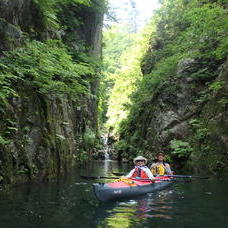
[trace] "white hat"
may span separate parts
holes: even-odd
[[[141,156],[136,156],[138,157],[134,158],[133,162],[134,161],[135,164],[136,162],[136,161],[140,160],[144,160],[146,165],[147,161],[147,159],[145,157]]]

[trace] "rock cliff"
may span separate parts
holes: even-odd
[[[171,150],[170,143],[173,139],[188,143],[191,147],[189,152],[193,151],[190,156],[183,157],[173,154],[173,158],[177,160],[180,166],[180,161],[188,158],[187,167],[199,167],[215,172],[226,167],[228,159],[227,149],[228,143],[227,139],[228,109],[228,82],[228,63],[227,61],[219,67],[215,73],[215,78],[209,81],[212,85],[208,87],[208,83],[198,81],[190,77],[197,68],[198,64],[195,60],[188,59],[179,63],[175,79],[168,80],[152,99],[147,101],[144,105],[145,109],[141,112],[140,117],[137,121],[140,125],[140,135],[146,142],[146,146],[149,158],[154,155],[150,152],[164,151],[169,155]]]
[[[180,168],[184,168],[209,171],[215,173],[220,173],[226,169],[228,161],[227,152],[227,124],[228,98],[227,69],[228,65],[227,58],[227,29],[225,25],[227,18],[227,4],[220,1],[202,1],[166,0],[151,21],[151,35],[147,52],[141,62],[143,77],[141,81],[137,83],[138,88],[131,96],[131,104],[129,104],[129,114],[120,127],[120,141],[117,145],[123,155],[129,159],[138,154],[144,154],[152,159],[157,152],[166,152],[170,161]]]
[[[89,95],[79,94],[77,100],[73,99],[67,94],[59,96],[54,93],[49,93],[43,94],[22,80],[15,83],[11,88],[18,94],[7,98],[7,104],[3,104],[1,110],[0,123],[1,127],[0,148],[0,182],[7,183],[23,182],[33,180],[37,180],[44,181],[52,178],[56,178],[59,174],[66,174],[74,162],[82,160],[90,155],[93,145],[93,140],[88,146],[85,141],[89,137],[94,140],[97,129],[97,98],[99,77],[95,75],[92,80],[88,80],[87,87],[89,91]],[[103,11],[100,6],[101,1],[92,1],[90,6],[77,3],[58,3],[58,10],[53,21],[50,21],[52,11],[48,12],[49,6],[41,6],[42,1],[24,0],[4,0],[0,2],[0,53],[3,57],[8,51],[13,50],[18,47],[23,47],[26,42],[34,40],[44,42],[53,38],[61,40],[72,54],[73,61],[78,62],[79,58],[79,54],[89,55],[94,59],[99,59],[101,54],[101,32],[103,21]],[[87,64],[89,64],[87,60],[79,60]],[[92,136],[88,135],[92,131]],[[97,70],[96,74],[100,74]],[[55,29],[55,22],[57,26]]]

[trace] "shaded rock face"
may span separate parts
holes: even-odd
[[[143,126],[143,130],[144,136],[148,141],[151,149],[155,148],[162,151],[173,138],[180,139],[187,136],[189,133],[189,127],[188,120],[195,116],[199,112],[199,108],[196,104],[194,98],[203,86],[195,87],[195,82],[189,77],[179,77],[179,78],[168,80],[163,86],[155,96],[149,101],[145,105],[145,107],[149,107],[149,110],[145,110],[147,117],[146,119],[143,118],[144,123]],[[197,63],[193,60],[185,60],[179,64],[177,71],[177,75],[187,74],[189,71],[193,71],[193,69]],[[142,117],[144,115],[142,112]]]
[[[77,110],[77,104],[64,98],[61,99],[53,97],[40,97],[28,89],[27,90],[23,97],[13,99],[9,108],[12,110],[10,118],[15,123],[14,128],[19,129],[11,133],[14,140],[7,146],[7,151],[1,151],[0,155],[2,175],[10,178],[8,182],[14,181],[15,176],[21,178],[21,174],[26,175],[23,179],[24,181],[32,179],[46,180],[55,177],[61,173],[66,173],[73,163],[73,159],[77,157],[77,153],[82,143],[82,137],[85,126],[85,119],[86,113]]]
[[[185,79],[179,81],[177,86],[175,81],[170,82],[169,87],[165,87],[159,95],[154,100],[150,102],[151,111],[145,123],[145,136],[149,143],[153,141],[152,148],[160,148],[160,150],[164,150],[163,149],[171,139],[175,138],[179,138],[186,137],[189,133],[188,124],[187,120],[191,118],[197,111],[197,109],[192,103],[192,95],[196,91],[192,91],[191,84]],[[177,90],[176,94],[169,90],[171,88]]]
[[[191,76],[200,66],[194,59],[186,59],[178,65],[176,76],[165,83],[156,93],[151,100],[146,102],[143,106],[145,107],[140,115],[140,117],[137,121],[139,128],[140,136],[145,140],[146,144],[147,156],[152,157],[157,151],[164,151],[169,154],[171,149],[170,144],[170,140],[179,140],[189,142],[194,150],[189,159],[188,164],[190,168],[194,166],[201,166],[209,171],[218,170],[224,167],[228,162],[228,111],[228,61],[221,65],[215,73],[213,80],[207,82],[194,80]],[[198,120],[203,126],[197,126],[197,129],[192,126],[191,121]],[[212,91],[208,85],[219,83],[220,86]],[[203,160],[203,164],[197,162],[199,158]]]
[[[28,0],[4,0],[0,2],[0,38],[1,42],[0,47],[0,52],[11,49],[16,46],[20,45],[23,41],[22,36],[22,32],[25,32],[29,34],[33,33],[36,38],[40,39],[46,33],[45,29],[43,22],[41,13],[37,5],[32,2],[34,1]]]
[[[0,38],[2,42],[0,44],[0,53],[3,51],[10,49],[11,49],[13,43],[16,46],[20,44],[20,41],[22,37],[22,32],[16,27],[9,23],[5,20],[0,18]],[[14,42],[6,42],[11,39]]]
[[[34,17],[37,15],[37,11],[32,8],[32,1],[30,0],[2,0],[1,3],[0,8],[0,12],[1,18],[3,18],[8,22],[14,25],[18,25],[24,31],[28,31],[28,28],[32,26],[36,27],[39,27],[36,25],[34,26],[35,22],[32,20],[37,20],[37,22],[39,18]]]
[[[92,1],[91,7],[87,7],[82,5],[78,7],[73,7],[70,5],[63,6],[61,11],[60,11],[58,16],[60,21],[62,25],[68,26],[63,31],[62,37],[65,42],[75,50],[80,49],[80,45],[82,42],[88,47],[90,52],[95,56],[101,56],[101,45],[102,35],[101,31],[103,27],[103,16],[102,9],[97,8],[101,7],[102,1]],[[77,20],[71,20],[72,17],[76,17],[74,16],[77,15]]]
[[[19,96],[10,100],[8,105],[4,111],[4,116],[0,116],[0,121],[1,129],[9,130],[7,134],[10,139],[10,143],[5,145],[0,145],[0,182],[7,183],[24,182],[32,180],[36,180],[43,181],[55,178],[60,174],[66,174],[79,155],[79,151],[83,146],[83,136],[87,127],[96,132],[97,128],[97,97],[81,97],[77,102],[72,100],[67,96],[59,98],[51,95],[41,95],[22,83],[23,84],[17,86],[16,90]],[[22,32],[26,32],[28,37],[43,40],[48,37],[46,29],[42,21],[42,15],[37,6],[30,0],[4,0],[0,2],[0,53],[8,50],[23,44]],[[99,58],[101,51],[101,33],[103,18],[103,13],[94,11],[90,16],[89,21],[81,21],[84,27],[84,31],[74,28],[75,39],[70,40],[76,47],[79,42],[86,42],[92,55]],[[99,80],[93,80],[90,86],[91,94],[96,95],[98,92]],[[80,12],[72,14],[71,17],[76,18],[84,12],[86,16],[93,9],[84,7]],[[86,34],[89,29],[90,35]],[[66,45],[70,44],[66,41]],[[32,31],[32,36],[29,32]],[[34,37],[34,30],[36,36]]]
[[[222,162],[227,163],[228,159],[228,58],[227,61],[221,66],[219,75],[216,79],[216,82],[221,83],[222,87],[214,91],[213,92],[211,99],[209,101],[204,107],[201,114],[203,118],[204,118],[211,133],[210,137],[215,146],[215,156],[217,152],[218,153],[222,159]]]

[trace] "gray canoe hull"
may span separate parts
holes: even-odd
[[[121,188],[112,188],[105,184],[97,183],[99,184],[93,184],[94,191],[96,196],[100,201],[104,201],[118,199],[122,198],[135,196],[144,194],[149,193],[155,192],[163,189],[171,185],[171,182],[156,182],[158,183],[153,183],[145,185],[132,186]]]

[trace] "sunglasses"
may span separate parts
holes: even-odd
[[[135,162],[145,162],[145,160],[138,160]]]

